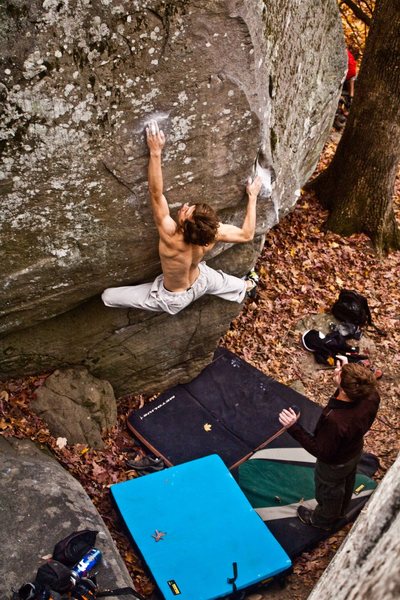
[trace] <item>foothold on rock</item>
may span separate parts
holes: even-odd
[[[35,400],[32,405],[33,410],[47,423],[51,433],[56,437],[64,437],[68,440],[68,444],[83,443],[96,448],[104,447],[101,432],[115,426],[117,419],[117,410],[115,397],[111,384],[107,381],[95,378],[84,368],[79,367],[55,371],[37,391]]]

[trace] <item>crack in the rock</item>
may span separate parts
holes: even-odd
[[[197,322],[191,335],[186,346],[185,353],[189,352],[189,349],[192,341],[197,333],[197,331],[199,327],[201,322],[202,312],[201,307],[198,311],[198,315]]]
[[[104,160],[102,160],[102,163],[107,172],[111,174],[118,182],[119,183],[127,189],[134,195],[135,199],[137,199],[137,196],[135,191],[121,178],[108,166]]]

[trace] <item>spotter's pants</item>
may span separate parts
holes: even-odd
[[[327,464],[317,460],[315,471],[315,496],[318,504],[312,515],[312,520],[314,525],[326,528],[332,527],[338,519],[344,516],[350,503],[354,488],[357,468],[360,459],[361,453],[355,457],[343,464],[335,465]]]

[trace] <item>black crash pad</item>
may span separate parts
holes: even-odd
[[[313,429],[321,413],[321,408],[299,393],[267,376],[224,348],[219,348],[212,362],[191,382],[173,387],[142,408],[131,412],[128,418],[128,427],[137,438],[155,454],[159,456],[170,466],[212,454],[217,453],[229,468],[233,468],[251,456],[255,450],[266,445],[281,429],[278,419],[279,411],[295,404],[301,411],[300,423],[309,430]]]

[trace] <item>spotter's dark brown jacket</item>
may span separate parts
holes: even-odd
[[[364,435],[371,427],[378,411],[380,400],[378,393],[374,392],[369,396],[358,402],[345,402],[336,398],[337,390],[324,409],[312,435],[306,431],[298,422],[288,429],[288,433],[295,439],[310,453],[324,463],[337,465],[345,463],[356,456],[362,451]]]

